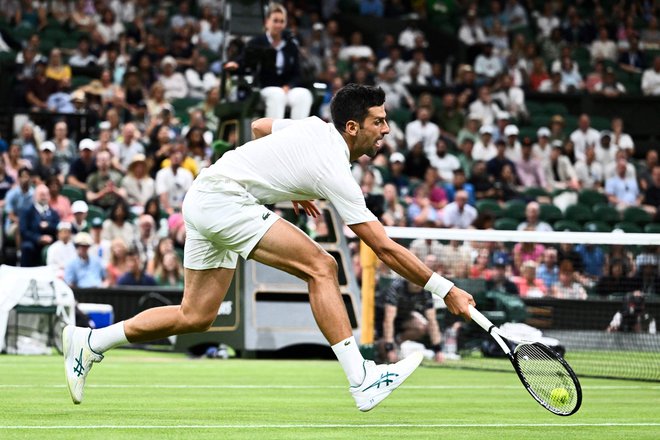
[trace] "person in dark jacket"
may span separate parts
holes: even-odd
[[[20,263],[22,267],[32,267],[41,265],[41,252],[44,247],[52,244],[55,240],[57,228],[60,218],[57,212],[49,207],[50,192],[47,186],[42,184],[35,187],[34,198],[34,203],[23,211],[20,215],[19,223],[21,238],[21,254]]]
[[[283,5],[276,3],[271,3],[265,22],[266,33],[252,39],[247,46],[247,52],[264,49],[258,77],[261,90],[261,95],[266,107],[264,116],[272,118],[284,118],[286,107],[290,107],[290,119],[301,119],[309,116],[313,100],[311,91],[301,86],[299,46],[285,29],[287,24],[287,12]]]

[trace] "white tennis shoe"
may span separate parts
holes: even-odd
[[[372,361],[364,360],[365,377],[361,385],[354,387],[350,387],[350,391],[354,399],[359,410],[365,412],[371,410],[386,398],[411,375],[423,360],[423,356],[422,352],[415,352],[404,359],[394,364],[382,365],[377,365]]]
[[[89,345],[89,339],[92,330],[88,328],[76,327],[73,325],[67,325],[63,330],[62,338],[64,358],[65,374],[69,391],[74,404],[79,404],[82,402],[85,382],[87,376],[94,362],[99,362],[103,359],[103,355],[97,353],[92,350]]]

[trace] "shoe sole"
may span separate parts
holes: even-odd
[[[423,361],[424,357],[422,352],[417,352],[412,354],[404,360],[412,359],[414,366],[407,375],[401,378],[400,382],[391,388],[388,389],[379,394],[375,395],[372,399],[372,403],[368,406],[358,408],[362,412],[367,412],[371,410],[384,400],[394,391],[407,380]]]
[[[75,327],[68,325],[63,329],[62,334],[62,347],[64,355],[64,369],[67,386],[69,392],[73,403],[77,405],[81,403],[81,400],[76,399],[73,392],[73,384],[70,383],[69,378],[68,370],[69,366],[67,360],[69,359],[71,347],[70,335],[75,331]]]

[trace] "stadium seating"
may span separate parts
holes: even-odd
[[[551,223],[555,222],[564,218],[564,216],[559,208],[554,205],[548,204],[540,204],[540,220]]]
[[[572,220],[564,219],[565,220],[560,220],[554,223],[553,228],[556,231],[562,231],[581,232],[583,229],[580,224]]]
[[[505,217],[496,219],[494,223],[494,228],[497,230],[516,230],[520,222],[516,219]]]
[[[103,220],[107,219],[106,218],[106,211],[100,207],[99,207],[95,205],[89,205],[88,210],[88,215],[87,219],[91,222],[94,218],[100,218]]]
[[[643,209],[638,207],[627,207],[623,212],[622,217],[622,221],[634,223],[639,225],[643,225],[652,222],[652,216],[647,212]]]
[[[604,203],[599,203],[593,206],[594,219],[602,222],[615,223],[621,220],[620,213],[613,207],[608,204]]]
[[[511,200],[506,203],[503,211],[502,216],[522,221],[525,219],[525,215],[526,203],[520,200]]]
[[[660,233],[660,223],[650,223],[644,226],[644,232],[649,233]]]
[[[614,229],[619,229],[624,232],[627,233],[639,233],[643,232],[643,229],[638,225],[634,223],[630,222],[622,221],[623,222],[619,222],[614,225]]]
[[[580,203],[568,206],[564,214],[565,219],[573,221],[579,223],[584,223],[593,219],[593,214],[589,206]]]
[[[608,201],[606,195],[596,190],[588,189],[582,189],[578,194],[578,202],[585,205],[592,206],[596,205],[598,203],[607,203]]]
[[[586,232],[600,232],[604,233],[611,232],[612,228],[609,224],[603,221],[591,221],[584,224],[583,230]]]
[[[501,215],[503,210],[497,201],[493,199],[483,199],[476,202],[476,207],[479,213],[483,213],[484,212],[489,211],[497,217]]]
[[[61,194],[68,198],[71,203],[80,200],[86,200],[86,195],[84,190],[80,188],[71,185],[65,184],[61,190]]]

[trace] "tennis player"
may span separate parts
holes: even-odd
[[[93,363],[102,361],[105,351],[124,344],[143,342],[183,333],[206,331],[213,323],[234,274],[238,256],[249,258],[295,275],[308,283],[312,312],[321,331],[330,344],[348,378],[351,393],[360,411],[368,411],[382,401],[414,371],[423,359],[421,353],[413,354],[395,364],[380,365],[364,360],[354,338],[338,284],[336,260],[303,232],[263,205],[293,199],[296,212],[302,207],[310,215],[320,214],[312,200],[322,198],[331,201],[347,225],[390,267],[408,280],[443,298],[452,313],[469,316],[468,306],[475,303],[472,296],[432,271],[406,249],[388,238],[381,224],[367,208],[361,191],[351,174],[350,163],[365,154],[373,157],[379,150],[383,136],[389,132],[384,106],[385,94],[380,88],[350,84],[338,91],[331,104],[333,123],[327,123],[314,116],[297,121],[287,120],[258,119],[252,126],[256,139],[226,154],[213,165],[200,173],[185,197],[183,208],[187,236],[184,255],[185,287],[181,305],[152,308],[129,319],[101,329],[67,326],[63,332],[65,367],[68,386],[74,403],[82,402],[85,380]]]

